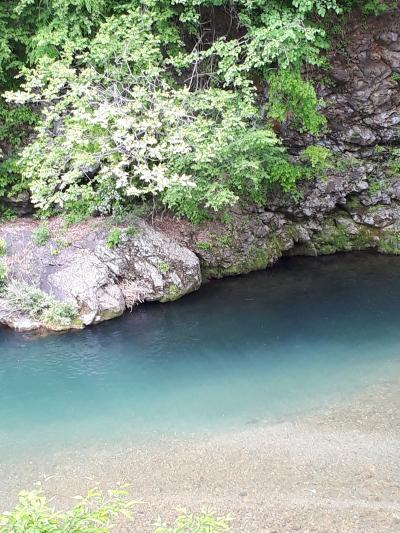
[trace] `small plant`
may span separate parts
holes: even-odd
[[[398,83],[400,83],[400,73],[397,72],[393,72],[391,76],[390,76],[392,80]]]
[[[313,170],[320,171],[328,169],[332,166],[332,152],[327,148],[322,146],[316,145],[311,145],[304,149],[301,155],[301,159],[306,162],[311,166]]]
[[[169,263],[162,261],[161,261],[158,266],[160,272],[165,273],[169,272],[170,268],[170,267]]]
[[[209,242],[202,241],[198,241],[196,244],[196,247],[200,250],[207,251],[211,251],[212,247],[212,244]]]
[[[131,226],[129,226],[126,230],[125,232],[128,237],[132,237],[137,235],[139,233],[138,229]]]
[[[381,155],[386,153],[388,148],[382,145],[376,145],[374,148],[374,154],[377,155]]]
[[[2,238],[0,238],[0,257],[3,256],[5,256],[7,253],[7,242]]]
[[[382,188],[382,184],[380,182],[377,178],[369,178],[368,182],[369,184],[368,191],[371,196],[373,196],[377,194],[381,191]]]
[[[172,526],[168,526],[164,524],[155,524],[158,526],[154,533],[222,533],[230,530],[229,521],[230,523],[230,517],[216,517],[214,513],[203,513],[199,515],[188,514],[185,512],[177,518]]]
[[[46,245],[50,238],[50,231],[47,223],[44,222],[39,225],[34,231],[32,237],[33,235],[33,239],[37,246],[42,246]]]
[[[379,240],[378,249],[381,253],[395,255],[400,255],[400,232],[386,232],[388,233],[383,233]]]
[[[14,210],[10,208],[6,208],[0,207],[0,223],[10,221],[12,221],[16,219],[16,214]]]
[[[400,150],[393,150],[389,159],[387,163],[387,167],[389,172],[389,175],[393,176],[397,176],[400,175]]]
[[[45,324],[66,327],[70,326],[77,318],[77,312],[75,308],[71,305],[67,303],[59,302],[55,300],[52,300],[42,314],[41,319]]]
[[[59,533],[63,532],[80,533],[109,533],[115,518],[121,515],[131,520],[131,511],[136,502],[126,500],[127,491],[123,490],[111,490],[105,495],[102,491],[95,489],[89,491],[86,497],[75,497],[79,501],[71,510],[64,512],[57,511],[49,505],[48,501],[41,491],[22,491],[19,495],[19,502],[13,511],[0,515],[0,533]]]
[[[367,0],[366,2],[362,2],[361,9],[362,13],[366,15],[372,15],[376,16],[388,10],[389,6],[383,1],[379,0]]]
[[[65,327],[71,326],[78,317],[77,309],[72,304],[57,301],[53,297],[39,289],[24,283],[14,281],[9,284],[5,293],[5,298],[11,307],[16,310],[26,313],[33,318],[42,322],[50,326]]]
[[[120,245],[121,241],[122,233],[120,229],[118,228],[114,228],[110,229],[107,236],[106,243],[107,247],[111,249],[115,248]]]
[[[232,244],[232,240],[230,236],[228,235],[220,235],[216,237],[216,242],[221,246],[231,246]]]
[[[5,288],[7,283],[8,277],[8,267],[6,262],[4,258],[0,258],[0,291],[4,291]]]

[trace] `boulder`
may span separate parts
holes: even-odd
[[[52,296],[57,301],[69,303],[78,309],[80,324],[89,325],[113,318],[140,302],[151,301],[169,302],[197,289],[201,283],[200,263],[195,254],[141,220],[136,220],[133,228],[120,228],[120,241],[111,248],[107,245],[108,228],[98,220],[87,222],[73,241],[73,235],[56,236],[60,228],[50,226],[52,237],[45,246],[38,246],[33,239],[36,224],[30,220],[30,224],[12,223],[0,227],[0,238],[6,239],[8,252],[7,259],[10,279],[29,284]],[[17,319],[25,323],[24,329],[36,329],[44,325],[34,320],[27,326],[29,317],[7,311],[2,313],[0,308],[0,322],[16,327]]]

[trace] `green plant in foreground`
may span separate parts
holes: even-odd
[[[34,241],[37,245],[38,246],[42,246],[46,245],[50,238],[50,231],[47,223],[43,222],[35,229],[32,235]]]
[[[3,513],[0,517],[0,533],[108,533],[115,518],[122,515],[130,519],[132,509],[136,502],[126,500],[127,492],[123,490],[111,490],[104,494],[101,490],[94,489],[89,491],[86,497],[76,497],[78,503],[70,510],[64,513],[57,511],[49,505],[48,501],[41,491],[34,491],[30,492],[24,491],[19,494],[19,502],[13,511]]]
[[[109,533],[115,524],[115,520],[121,517],[132,521],[132,510],[138,502],[129,500],[125,485],[116,490],[110,490],[106,493],[97,489],[89,490],[86,497],[76,496],[75,498],[78,502],[73,508],[65,512],[61,512],[50,506],[48,501],[41,490],[23,491],[19,494],[19,502],[11,512],[3,512],[0,516],[0,533]],[[184,511],[170,527],[159,520],[155,525],[154,533],[221,533],[230,531],[229,523],[230,517],[217,517],[213,512],[204,512],[198,515],[189,514]],[[132,527],[131,531],[140,531]]]
[[[154,533],[221,533],[230,530],[229,524],[230,520],[229,517],[216,517],[214,513],[210,512],[205,512],[199,515],[188,514],[185,512],[177,518],[172,526],[167,526],[164,524],[158,524],[158,526]]]
[[[109,230],[106,241],[106,244],[108,248],[112,249],[120,245],[121,241],[122,233],[120,229],[118,228],[113,228]]]

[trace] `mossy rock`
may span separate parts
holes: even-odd
[[[159,301],[162,303],[165,303],[177,300],[187,293],[186,292],[186,291],[179,289],[179,288],[176,284],[172,283],[167,286],[167,287],[163,296]]]
[[[202,266],[203,279],[220,278],[244,274],[254,271],[264,270],[282,256],[285,246],[286,239],[276,236],[272,236],[262,244],[252,246],[244,253],[238,255],[238,261],[228,266],[220,265],[213,266],[207,265]]]
[[[378,243],[377,248],[380,253],[391,255],[400,255],[400,231],[387,231],[381,233],[379,239]]]
[[[318,255],[326,255],[339,252],[358,251],[364,250],[376,246],[376,229],[356,224],[348,218],[343,221],[346,223],[341,223],[340,219],[331,219],[321,232],[317,233],[312,239],[316,251]]]

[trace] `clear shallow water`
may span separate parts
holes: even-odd
[[[314,258],[296,258],[284,260],[272,269],[247,276],[209,283],[198,292],[174,303],[143,305],[124,317],[80,332],[42,337],[21,336],[4,329],[0,331],[0,455],[4,460],[22,454],[32,457],[36,454],[110,445],[178,433],[193,434],[239,428],[256,421],[286,420],[294,415],[344,399],[382,380],[390,380],[400,372],[400,258],[359,254]]]

